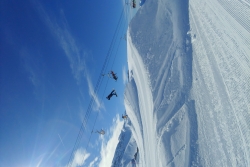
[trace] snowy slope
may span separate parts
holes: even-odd
[[[250,1],[222,0],[201,1],[197,0],[184,1],[180,0],[147,0],[137,13],[131,22],[127,34],[128,63],[130,74],[130,81],[126,87],[124,100],[127,113],[132,124],[125,131],[131,132],[131,145],[139,147],[139,155],[136,160],[136,165],[145,167],[176,166],[250,166],[250,95],[250,19]],[[123,161],[129,162],[132,152],[123,153]],[[131,166],[131,163],[120,163],[116,166]]]
[[[239,1],[233,0],[229,1],[223,0],[214,0],[208,1],[190,0],[190,16],[191,34],[193,38],[193,86],[192,94],[195,101],[195,106],[197,113],[198,121],[199,151],[203,166],[250,166],[250,73],[250,3],[246,1]]]
[[[131,127],[131,122],[128,118],[127,120],[125,120],[123,128],[119,137],[119,142],[116,148],[116,149],[112,163],[112,167],[125,166],[131,166],[131,159],[135,158],[134,157],[135,152],[136,154],[137,145],[134,138],[133,137],[130,127]]]
[[[190,37],[186,34],[189,29],[188,10],[188,3],[180,1],[147,1],[131,22],[128,33],[128,60],[129,68],[133,74],[133,78],[128,85],[125,94],[125,106],[133,125],[132,132],[137,143],[140,153],[139,166],[165,166],[173,164],[180,166],[188,166],[190,162],[196,159],[195,155],[196,149],[190,150],[191,140],[190,142],[191,129],[196,129],[195,120],[190,123],[190,119],[195,118],[193,103],[188,98],[189,92],[191,88],[192,79],[191,63],[192,65],[191,50],[191,46],[185,42]],[[192,150],[192,157],[190,153]]]

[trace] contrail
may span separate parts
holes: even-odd
[[[63,144],[64,148],[65,146],[59,134],[58,133],[59,139],[60,137],[61,143]]]

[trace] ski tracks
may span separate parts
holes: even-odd
[[[158,163],[156,155],[156,130],[155,132],[156,125],[155,120],[155,116],[153,112],[153,100],[151,90],[149,84],[145,84],[145,83],[149,83],[148,76],[142,60],[136,48],[133,46],[130,34],[128,34],[128,61],[131,66],[129,67],[133,70],[133,74],[136,87],[137,87],[139,110],[141,118],[143,132],[141,137],[143,141],[140,143],[143,143],[143,147],[140,150],[140,162],[145,166],[159,166]]]
[[[203,2],[195,0],[190,0],[190,23],[192,36],[196,36],[196,40],[193,44],[193,59],[194,63],[193,70],[193,92],[196,103],[197,115],[199,122],[199,138],[201,153],[203,157],[204,166],[250,166],[250,148],[250,120],[249,108],[250,100],[249,94],[250,90],[250,59],[249,55],[250,51],[249,24],[249,18],[244,17],[243,14],[235,9],[243,9],[246,13],[250,11],[248,6],[242,7],[242,3],[234,1],[229,3],[222,0],[218,1],[215,0]]]

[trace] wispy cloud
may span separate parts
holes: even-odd
[[[93,109],[95,111],[100,111],[101,109],[105,109],[104,104],[103,106],[103,102],[102,104],[101,101],[95,93],[94,90],[90,77],[87,75],[87,81],[89,89],[89,93],[91,97],[92,96],[95,102],[95,105]]]
[[[98,157],[97,157],[92,161],[90,162],[89,167],[93,167],[98,160]]]
[[[32,84],[34,88],[34,93],[39,100],[41,101],[42,105],[42,111],[44,108],[44,104],[46,92],[46,88],[44,82],[44,65],[43,63],[41,54],[37,53],[36,52],[36,56],[34,58],[34,53],[31,52],[28,48],[24,47],[20,50],[20,55],[22,63],[22,64],[28,75],[29,80]]]
[[[37,1],[34,4],[41,18],[49,29],[51,33],[55,38],[58,41],[59,45],[62,49],[67,57],[69,61],[72,72],[73,75],[77,82],[77,84],[81,84],[82,76],[86,76],[86,66],[85,59],[88,54],[85,49],[84,49],[78,44],[77,43],[74,37],[71,33],[65,16],[63,11],[62,9],[60,13],[61,19],[59,20],[55,19],[55,17],[51,16],[49,16],[47,12],[46,12],[41,4]]]
[[[69,60],[71,69],[74,76],[77,81],[78,84],[82,83],[81,82],[82,76],[86,76],[86,70],[85,55],[86,57],[87,53],[81,53],[79,48],[78,48],[76,43],[74,39],[67,28],[66,29],[66,24],[64,28],[56,27],[58,25],[53,25],[55,26],[53,32],[54,30],[54,34],[56,35],[58,40],[68,59]]]
[[[22,48],[20,51],[20,55],[23,62],[24,67],[29,74],[29,79],[33,85],[34,87],[38,87],[40,85],[40,81],[37,75],[37,71],[39,71],[34,68],[40,64],[35,64],[35,62],[33,62],[31,54],[27,51],[29,50],[25,48]]]
[[[104,107],[98,97],[94,92],[93,85],[89,76],[86,60],[89,55],[89,52],[80,45],[77,42],[74,37],[71,33],[65,16],[62,9],[60,13],[61,15],[60,25],[57,20],[53,19],[53,17],[48,15],[42,6],[38,1],[36,5],[37,6],[40,16],[47,26],[52,34],[58,42],[60,46],[64,52],[69,61],[72,72],[73,75],[76,80],[78,85],[80,85],[83,79],[84,78],[85,78],[88,84],[89,91],[89,95],[93,97],[96,105],[94,109],[94,110],[98,111]]]
[[[82,166],[85,162],[86,160],[90,155],[90,154],[86,152],[87,151],[81,148],[79,149],[75,152],[74,157],[72,161],[73,162],[69,162],[71,163],[67,165],[69,166],[70,165],[72,167]]]
[[[103,167],[104,166],[111,166],[115,151],[117,145],[119,141],[118,138],[121,132],[123,125],[123,121],[119,119],[119,115],[116,115],[116,117],[113,121],[113,125],[110,129],[111,136],[108,137],[108,139],[103,138],[102,141],[102,145],[100,155],[101,153],[101,159],[99,165],[99,166]]]

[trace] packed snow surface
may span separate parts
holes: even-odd
[[[121,134],[120,139],[113,161],[113,166],[130,166],[159,167],[174,166],[178,167],[189,166],[221,166],[225,167],[232,166],[250,166],[250,16],[250,0],[211,0],[207,1],[195,0],[147,0],[131,21],[127,34],[128,63],[130,75],[130,80],[126,87],[124,100],[126,109],[129,119],[125,121],[124,128]],[[138,146],[138,155],[133,157]]]

